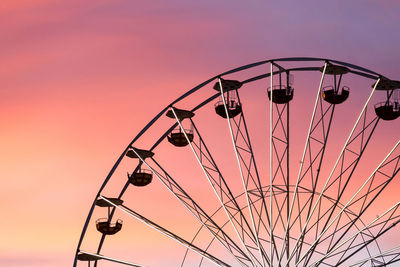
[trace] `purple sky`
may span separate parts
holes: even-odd
[[[296,56],[325,57],[353,63],[384,74],[389,78],[400,79],[400,3],[396,1],[258,1],[175,1],[75,1],[52,1],[48,0],[20,1],[7,0],[0,3],[0,76],[1,174],[0,199],[3,212],[0,228],[5,229],[0,242],[0,266],[69,266],[72,262],[81,229],[92,201],[107,172],[128,142],[162,108],[191,87],[216,74],[241,65],[265,59]]]

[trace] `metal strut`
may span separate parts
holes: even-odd
[[[243,138],[245,138],[244,142],[247,146],[250,156],[252,165],[256,173],[256,176],[258,180],[258,184],[251,175],[250,166],[247,166],[245,162],[242,161],[244,166],[248,172],[248,177],[251,177],[256,189],[259,189],[260,195],[262,195],[261,185],[259,179],[258,173],[257,171],[253,152],[251,147],[250,140],[248,137],[247,128],[244,121],[243,110],[239,116],[243,123],[246,133],[246,138],[240,131],[240,125],[236,124],[237,130],[238,135],[235,137],[231,123],[231,119],[229,115],[228,109],[224,94],[222,83],[220,78],[218,78],[222,100],[223,100],[224,107],[226,114],[226,118],[231,136],[237,162],[244,189],[252,223],[253,230],[257,238],[257,245],[260,252],[260,257],[262,258],[263,266],[266,266],[266,259],[262,252],[261,246],[260,242],[253,212],[253,200],[252,202],[248,193],[248,186],[249,179],[245,179],[243,170],[241,162],[242,154],[238,149],[237,138],[241,133]],[[239,95],[237,89],[236,92],[239,102],[240,103]],[[252,257],[252,261],[254,265],[256,259]]]
[[[399,142],[398,142],[379,165],[375,170],[363,184],[356,192],[351,198],[342,208],[340,211],[330,223],[325,226],[318,237],[305,253],[304,256],[298,261],[300,262],[306,257],[307,253],[313,249],[319,242],[322,237],[329,229],[333,224],[335,221],[339,219],[341,215],[344,211],[352,202],[355,198],[368,183],[376,174],[381,168],[399,144]],[[397,174],[398,170],[393,174],[392,178],[393,177]],[[352,224],[356,223],[355,222],[354,220]],[[330,219],[328,218],[327,222]]]
[[[246,266],[246,261],[251,261],[247,255],[240,248],[225,232],[221,227],[217,225],[214,221],[179,185],[162,167],[154,158],[150,158],[162,171],[164,175],[160,174],[145,161],[141,158],[139,154],[133,149],[133,150],[138,157],[159,179],[163,184],[190,212],[194,216],[227,250],[238,262],[242,266]]]
[[[376,87],[380,80],[378,80],[371,92],[370,96],[364,106],[363,110],[359,116],[357,121],[336,163],[321,193],[324,193],[330,189],[334,183],[338,183],[338,195],[329,215],[324,224],[321,232],[325,232],[325,230],[328,226],[329,221],[333,215],[334,212],[357,166],[374,132],[379,121],[379,119],[374,118],[370,123],[366,124],[366,109],[369,102],[371,98],[375,91]],[[356,139],[360,139],[361,143],[359,148],[359,152],[356,152],[356,158],[350,161],[350,163],[345,162],[346,156],[346,152],[355,152],[349,149],[351,144],[355,142]],[[341,163],[340,168],[340,172],[336,179],[334,179],[331,183],[330,180],[340,160]],[[354,134],[356,127],[363,116],[364,118],[361,131],[357,134]],[[310,260],[313,252],[316,246],[309,248],[309,250],[301,258],[298,262],[305,258],[306,254],[310,251],[309,256],[306,263]],[[365,139],[364,137],[367,128],[372,127],[372,129]],[[345,180],[343,186],[341,186],[343,180]],[[338,224],[340,220],[340,217],[338,217]],[[347,174],[347,177],[344,175]],[[318,241],[315,243],[318,244]]]
[[[318,104],[318,100],[320,99],[321,90],[325,75],[327,64],[326,62],[325,62],[323,70],[318,89],[314,107],[308,132],[303,153],[301,163],[300,161],[300,166],[296,183],[290,207],[289,215],[287,221],[284,238],[286,239],[287,232],[289,231],[290,224],[295,202],[296,197],[298,193],[298,191],[300,180],[301,172],[303,167],[304,161],[306,154],[307,148],[309,144],[312,131],[313,122],[314,120]],[[293,255],[289,255],[289,257],[287,257],[287,261],[286,265],[287,267]],[[280,262],[282,258],[282,253],[278,261]],[[295,251],[294,247],[291,254]],[[281,251],[283,252],[283,245]],[[295,248],[297,245],[297,240],[296,243]]]
[[[119,206],[110,201],[106,198],[102,196],[99,196],[103,199],[116,208],[129,215],[135,218],[152,228],[166,236],[188,248],[195,252],[201,256],[206,258],[215,264],[219,266],[230,266],[224,262],[216,257],[203,250],[198,247],[175,234],[143,216],[124,205]]]
[[[199,145],[195,144],[195,142],[190,142],[189,138],[186,133],[181,121],[176,114],[174,107],[170,107],[179,126],[185,137],[195,157],[212,188],[227,216],[236,233],[249,255],[255,257],[250,250],[256,246],[258,247],[257,237],[253,232],[249,224],[227,184],[215,162],[212,156],[192,119],[190,120],[199,139]],[[268,260],[267,256],[264,251],[263,252],[259,246],[259,253]],[[238,212],[240,216],[239,220],[235,219],[233,212]],[[226,202],[225,198],[229,200],[233,206],[227,205],[223,202]],[[245,243],[245,239],[246,235],[249,241],[253,243],[249,245]],[[238,230],[236,224],[239,224],[241,231]],[[213,173],[217,175],[218,179],[214,177]],[[247,228],[248,231],[244,230]]]

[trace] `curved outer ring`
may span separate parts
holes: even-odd
[[[282,58],[266,60],[245,65],[230,70],[215,76],[196,86],[182,95],[159,112],[137,135],[128,145],[117,160],[102,184],[92,204],[80,236],[75,255],[73,266],[76,267],[77,263],[77,256],[80,251],[80,248],[92,215],[94,210],[96,201],[105,187],[122,160],[129,149],[170,107],[197,91],[219,77],[273,62],[320,62],[318,61],[334,63],[351,68],[350,73],[351,73],[371,79],[388,78],[380,74],[365,68],[352,64],[335,60],[322,58],[304,57],[293,57],[289,58]],[[319,71],[320,67],[304,67],[298,68],[286,69],[289,71]],[[191,110],[192,112],[196,110],[218,97],[219,93],[216,94],[207,99]],[[177,123],[176,123],[152,146],[151,151],[167,136],[172,129],[174,129]],[[242,83],[246,83],[265,78],[270,76],[270,72],[266,74],[251,78],[242,82]],[[121,198],[127,187],[126,185],[121,192],[119,198]],[[99,250],[100,251],[104,238],[100,241]],[[284,71],[277,71],[273,73],[276,74]]]

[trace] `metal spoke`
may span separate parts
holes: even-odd
[[[317,109],[318,101],[320,97],[322,85],[324,80],[327,63],[325,63],[324,66],[321,77],[318,89],[314,107],[312,115],[308,132],[302,157],[297,179],[294,192],[291,203],[290,208],[289,214],[286,225],[285,230],[284,238],[286,238],[287,233],[289,229],[289,226],[294,207],[296,197],[300,181],[300,177],[304,162],[308,145],[309,145],[311,132],[313,123]],[[281,255],[279,259],[279,263],[281,260],[283,255],[284,249],[282,245],[281,251]],[[289,256],[287,260],[286,266],[288,266],[289,262],[290,262],[291,256]],[[293,253],[295,249],[293,249],[291,254]]]
[[[145,164],[159,179],[162,183],[190,212],[201,224],[205,226],[208,231],[216,238],[238,262],[240,265],[245,266],[245,260],[251,261],[248,257],[231,239],[210,217],[179,185],[176,182],[161,166],[154,158],[151,158],[154,163],[164,172],[165,176],[162,175],[153,168],[133,149],[134,152],[143,164]]]
[[[324,228],[320,234],[316,239],[315,241],[304,254],[300,259],[299,262],[300,262],[306,257],[308,252],[317,244],[322,237],[329,229],[333,224],[341,215],[343,212],[350,204],[358,194],[367,184],[375,175],[377,172],[382,166],[397,147],[398,146],[400,142],[397,142],[397,143],[392,149],[386,156],[384,159],[375,170],[363,184],[355,193],[351,198],[344,206],[331,222],[325,227]],[[298,264],[297,262],[296,267]]]
[[[307,200],[307,210],[305,218],[310,217],[313,202],[318,183],[326,149],[328,138],[330,131],[335,109],[335,105],[330,103],[326,109],[324,110],[322,97],[320,93],[318,101],[319,103],[319,108],[321,116],[314,124],[312,128],[311,133],[310,139],[319,143],[321,146],[316,152],[312,150],[311,142],[308,143],[307,153],[309,158],[309,166],[307,167],[302,175],[300,175],[300,179],[299,183],[301,183],[307,178],[311,180],[312,193],[309,200]],[[325,212],[321,217],[321,201],[318,206],[317,220],[315,224],[315,235],[317,236],[319,227],[319,223],[322,218],[327,214]],[[303,247],[303,243],[305,236],[304,234],[301,238],[300,244],[296,251],[296,262],[297,262],[301,253]],[[322,128],[322,136],[318,137],[314,135],[318,127]],[[325,117],[329,117],[328,126],[325,125]],[[314,163],[317,166],[314,169]],[[304,232],[307,233],[308,229]],[[314,227],[310,227],[310,231],[311,229]],[[306,177],[308,175],[311,177]]]
[[[102,196],[99,196],[104,200],[116,208],[129,215],[135,218],[161,233],[166,236],[197,253],[197,254],[208,259],[215,264],[219,266],[230,266],[224,262],[216,257],[203,250],[191,243],[182,238],[168,230],[153,222],[145,217],[134,211],[124,205],[119,206],[110,201]]]
[[[350,139],[350,136],[346,144],[345,148],[339,158],[341,162],[340,171],[339,175],[329,184],[329,180],[330,180],[336,167],[336,165],[333,169],[330,176],[329,176],[322,193],[326,193],[335,183],[338,183],[337,188],[338,192],[337,194],[336,201],[333,206],[331,210],[330,214],[326,220],[321,232],[325,232],[325,230],[328,226],[329,221],[331,217],[332,217],[337,206],[360,160],[379,121],[375,116],[370,123],[366,124],[366,107],[369,100],[367,102],[364,107],[365,107],[365,112],[360,114],[359,119],[364,116],[362,128],[358,134],[353,134],[356,126],[357,122],[351,135],[351,137],[356,136],[354,138]],[[346,159],[345,161],[345,155],[346,151],[349,151],[349,145],[357,138],[361,139],[360,146],[360,151],[356,153],[356,158],[350,161],[347,165],[345,168]],[[368,127],[372,127],[371,131],[366,138],[364,138],[365,132]],[[310,258],[316,246],[309,249],[310,253],[309,258]],[[341,217],[339,216],[336,218],[338,219],[337,224],[339,224]],[[375,90],[376,86],[372,90],[370,97],[371,97]],[[344,176],[348,173],[347,177]],[[316,234],[319,235],[318,231]],[[377,85],[379,81],[375,84]],[[318,241],[315,243],[318,244]]]
[[[371,243],[379,238],[385,234],[390,230],[396,226],[400,221],[400,220],[397,215],[396,218],[396,220],[394,222],[390,223],[388,227],[382,227],[382,228],[377,235],[372,237],[368,240],[367,241],[363,240],[360,247],[359,247],[353,252],[348,256],[340,260],[337,264],[337,266],[340,266],[341,265],[352,257],[356,254],[363,250],[365,248]],[[388,224],[389,221],[393,219],[388,219],[390,220],[386,221],[384,225]],[[347,249],[346,252],[348,251]]]
[[[272,155],[273,147],[272,149],[273,137],[273,85],[273,65],[271,61],[270,66],[270,85],[271,90],[270,111],[270,134],[269,147],[270,145],[269,156],[270,162],[269,167],[270,173],[269,171],[270,197],[270,207],[269,205],[270,221],[269,223],[270,227],[270,256],[271,266],[273,266],[273,249],[274,239],[273,228],[274,230],[273,223],[273,211],[272,207],[273,187],[272,160],[273,162]]]
[[[270,245],[277,246],[276,242],[271,242],[276,237],[272,232],[281,227],[285,230],[285,222],[289,216],[290,208],[290,198],[289,187],[290,183],[289,176],[289,154],[289,131],[289,114],[290,100],[285,103],[278,103],[274,101],[274,87],[276,87],[280,90],[290,90],[289,71],[286,70],[281,66],[271,61],[270,82],[270,89],[268,92],[270,100],[270,158],[270,222],[272,225],[270,231]],[[286,236],[282,245],[287,252],[287,258],[289,255],[290,234],[288,228],[287,230]],[[282,201],[278,200],[276,190],[281,190],[280,184],[283,185],[282,190],[286,192]],[[278,85],[274,86],[273,81],[273,76],[274,74],[278,75],[279,81]],[[282,81],[282,71],[286,71],[286,87]],[[279,250],[276,255],[277,260],[280,267],[282,256],[278,254]],[[279,67],[279,74],[273,72],[273,66]],[[274,204],[276,207],[277,214],[274,218]],[[282,249],[280,253],[282,254],[284,250]],[[286,218],[285,214],[284,210],[286,210]]]
[[[248,254],[252,254],[250,248],[258,245],[257,239],[250,227],[246,219],[227,184],[215,162],[197,128],[192,120],[190,120],[200,140],[200,145],[197,147],[199,152],[197,153],[184,128],[181,121],[176,114],[174,107],[170,107],[179,126],[185,137],[191,149],[205,176],[212,188],[226,214],[238,237],[242,243],[243,247],[245,247]],[[234,221],[235,220],[231,210],[239,212],[240,218],[244,223],[239,222],[239,226],[241,229],[242,235],[240,234]],[[230,200],[233,206],[224,205],[224,197]],[[244,240],[246,232],[248,239],[253,244],[247,245]],[[212,174],[208,170],[214,171],[218,174],[218,178],[214,178]],[[205,157],[212,166],[205,166],[204,159]],[[262,251],[259,252],[268,260],[266,254]],[[205,152],[200,148],[204,147]],[[246,227],[249,231],[245,231]]]
[[[320,263],[325,259],[331,256],[336,251],[343,246],[349,242],[355,240],[355,238],[364,232],[380,224],[379,221],[390,213],[394,214],[400,206],[400,202],[398,202],[382,214],[376,218],[345,240],[339,244],[316,262],[315,262],[309,266],[316,266]],[[343,250],[347,252],[348,249]],[[388,220],[384,220],[385,223]]]
[[[356,200],[349,204],[348,207],[357,204],[360,200],[364,199],[362,206],[357,214],[353,215],[355,216],[347,228],[335,242],[334,244],[331,244],[333,240],[333,235],[332,237],[328,251],[335,247],[351,228],[361,217],[365,212],[372,204],[394,178],[398,173],[400,169],[400,153],[396,157],[384,163],[381,168],[385,167],[391,163],[395,165],[392,172],[390,174],[386,174],[379,169],[371,178],[367,193],[360,197]],[[383,175],[386,180],[374,187],[372,186],[377,174]],[[397,147],[399,143],[397,143],[396,146]],[[369,198],[367,202],[368,196]]]
[[[94,253],[92,253],[82,250],[78,251],[80,252],[89,255],[94,256],[100,259],[102,259],[113,262],[118,263],[124,265],[132,266],[137,267],[144,267],[146,266],[121,260],[114,258],[109,257]]]
[[[250,199],[243,172],[238,149],[230,120],[228,109],[225,98],[222,83],[220,77],[218,80],[220,88],[221,95],[223,102],[226,114],[226,118],[230,132],[234,149],[240,174],[245,192],[247,202],[249,209],[251,219],[254,232],[257,238],[257,245],[259,249],[261,258],[262,258],[263,266],[267,266],[266,265],[265,259],[261,252],[261,246],[260,242],[258,238],[258,234],[256,225],[253,213],[252,205],[250,203]],[[252,261],[254,265],[256,265],[254,261],[258,260],[252,257]],[[239,132],[239,128],[238,126],[238,130]]]
[[[349,267],[356,266],[356,265],[360,265],[360,266],[369,261],[371,261],[377,258],[387,256],[393,256],[392,253],[398,250],[400,250],[400,246],[397,246],[397,247],[390,249],[378,254],[360,261],[357,262],[353,264],[349,265]],[[400,257],[400,254],[396,252],[395,257],[396,258]],[[380,265],[378,266],[385,266],[389,264],[390,264],[389,262],[388,264]],[[397,261],[400,259],[396,259]]]
[[[302,238],[309,222],[314,212],[317,205],[321,199],[321,198],[324,193],[335,170],[343,156],[345,150],[350,140],[353,135],[356,128],[365,111],[370,100],[371,99],[380,80],[381,79],[378,79],[369,96],[357,120],[346,141],[344,146],[341,151],[339,156],[335,163],[333,168],[330,174],[327,179],[325,184],[316,201],[316,202],[313,207],[311,213],[308,217],[302,230],[299,238],[297,239],[299,240]],[[293,251],[290,258],[292,258],[294,253],[294,251]],[[298,241],[296,241],[296,246],[298,245]]]

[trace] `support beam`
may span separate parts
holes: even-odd
[[[270,86],[271,90],[270,111],[270,129],[269,148],[270,146],[269,153],[269,157],[270,161],[269,168],[270,172],[269,170],[270,198],[269,212],[270,218],[270,224],[269,222],[270,228],[270,256],[271,266],[273,266],[273,261],[274,257],[273,253],[274,235],[273,231],[274,227],[273,222],[273,215],[274,217],[273,210],[272,202],[273,196],[273,176],[272,171],[273,173],[272,167],[273,157],[272,159],[273,129],[273,76],[273,64],[271,61],[270,68]]]
[[[320,201],[322,196],[326,190],[335,170],[343,156],[346,149],[354,133],[356,128],[366,109],[371,99],[380,80],[381,79],[378,79],[369,96],[366,102],[363,107],[363,108],[350,133],[346,141],[344,146],[341,151],[338,158],[335,163],[333,168],[330,174],[327,179],[327,180],[316,201],[316,202],[313,207],[311,213],[308,217],[306,221],[296,244],[295,247],[298,245],[299,240],[303,238],[303,236],[305,233],[308,224],[315,211],[317,206]],[[294,257],[293,256],[295,251],[293,249],[293,251],[290,258]]]
[[[229,221],[233,227],[239,239],[249,255],[254,254],[249,250],[256,246],[259,250],[260,255],[268,260],[267,255],[259,248],[258,236],[254,234],[233,195],[221,173],[207,147],[192,119],[190,120],[194,128],[199,139],[199,145],[197,146],[193,145],[190,141],[180,119],[178,117],[173,106],[171,109],[177,122],[187,141],[195,157],[205,176],[213,190],[219,201],[221,206],[225,212]],[[231,211],[235,212],[235,211],[239,212],[240,217],[239,222],[234,217]],[[224,198],[228,198],[233,207],[224,204]],[[208,170],[214,171],[218,174],[218,178],[214,178],[212,174]],[[209,162],[208,166],[205,166],[204,159]],[[239,223],[240,230],[238,230],[237,226],[234,222]],[[248,237],[245,243],[245,234]],[[195,148],[199,151],[197,153]],[[249,244],[246,242],[252,242]]]
[[[220,88],[221,95],[223,102],[226,114],[226,118],[230,132],[237,162],[239,169],[240,174],[245,192],[247,202],[249,209],[251,219],[254,233],[257,237],[257,245],[259,249],[263,264],[264,267],[266,266],[266,260],[262,254],[262,251],[260,247],[260,242],[258,238],[258,233],[253,213],[252,206],[250,203],[250,200],[248,192],[247,184],[244,177],[242,166],[240,161],[239,154],[238,150],[231,123],[228,109],[226,101],[224,94],[222,83],[220,77],[218,80]],[[254,266],[255,265],[256,267],[256,263],[257,259],[255,257],[251,257]],[[243,116],[243,114],[240,115]]]
[[[391,254],[396,251],[398,252],[394,254],[398,257],[400,256],[400,246],[397,246],[397,247],[387,250],[381,253],[375,255],[371,257],[364,259],[353,264],[349,265],[349,267],[357,266],[357,265],[361,266],[368,262],[381,257],[384,257]],[[390,264],[389,262],[389,264],[379,265],[382,266],[386,266]],[[397,260],[399,260],[398,258]]]
[[[146,266],[121,260],[114,258],[109,257],[94,253],[92,253],[85,251],[81,250],[78,252],[82,253],[99,258],[99,259],[103,259],[108,261],[117,263],[130,266],[139,267],[144,267]]]
[[[162,167],[154,158],[151,158],[154,163],[164,172],[165,176],[162,175],[153,168],[145,161],[140,156],[135,150],[133,150],[143,164],[145,164],[159,179],[162,183],[190,212],[210,233],[212,235],[223,245],[226,249],[238,262],[242,266],[246,266],[246,261],[251,261],[247,254],[243,252],[240,248],[225,232],[222,228],[218,226],[206,212],[184,191],[179,185]]]
[[[330,223],[325,227],[324,228],[320,234],[316,239],[314,242],[308,249],[300,259],[296,265],[297,266],[307,255],[311,250],[311,249],[317,245],[322,237],[330,228],[333,224],[342,214],[345,211],[355,198],[368,183],[376,174],[382,166],[387,160],[398,146],[400,144],[400,140],[386,156],[383,160],[369,177],[350,199],[342,208],[340,211]]]
[[[118,209],[132,217],[133,217],[145,224],[164,235],[186,247],[193,251],[201,256],[206,258],[218,266],[229,266],[228,264],[216,257],[203,250],[175,234],[165,228],[150,220],[136,212],[124,205],[119,206],[114,204],[106,198],[102,196],[99,196],[103,199]]]
[[[298,193],[299,184],[300,182],[300,178],[308,145],[309,145],[312,128],[317,108],[318,102],[320,98],[321,90],[325,75],[327,64],[325,62],[324,66],[319,85],[317,93],[313,111],[311,119],[307,136],[300,166],[296,183],[290,207],[289,215],[287,221],[287,223],[285,229],[284,240],[283,244],[285,243],[287,234],[289,230],[291,218],[293,211],[296,197]],[[280,263],[283,257],[284,247],[282,244],[281,253],[279,259]],[[288,256],[286,266],[288,266],[291,258],[291,256]],[[291,250],[294,252],[295,249]]]
[[[345,240],[339,244],[333,249],[326,254],[317,261],[309,265],[312,266],[317,266],[321,263],[327,258],[335,254],[332,254],[349,242],[353,242],[358,236],[365,232],[368,232],[368,228],[369,229],[373,228],[382,223],[382,221],[380,224],[381,218],[383,222],[384,222],[388,221],[384,219],[387,215],[389,215],[389,219],[398,210],[400,206],[400,202],[398,202],[382,214],[376,218]],[[345,252],[348,249],[344,249]],[[384,225],[387,223],[383,223]]]

